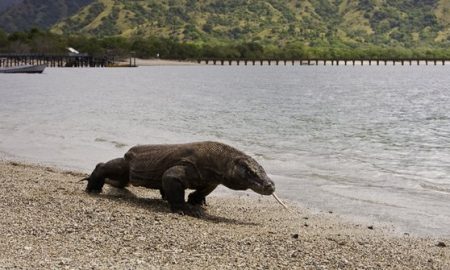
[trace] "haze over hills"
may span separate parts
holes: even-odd
[[[91,0],[0,0],[0,27],[9,32],[29,29],[33,27],[45,28],[49,28],[60,20],[75,14],[82,7],[93,1]]]
[[[0,2],[0,12],[1,12],[11,6],[15,4],[17,4],[21,2],[23,0],[3,0],[1,1]]]
[[[22,3],[5,9],[0,15],[0,25],[8,31],[28,28],[34,25],[51,28],[55,33],[68,34],[83,33],[98,36],[156,36],[171,37],[183,41],[192,41],[198,43],[236,41],[254,41],[264,43],[282,43],[288,41],[298,41],[313,45],[333,45],[357,46],[361,44],[370,44],[407,47],[416,46],[433,46],[448,47],[450,43],[450,0],[303,0],[198,0],[141,0],[137,1],[117,0],[22,0],[15,0]]]

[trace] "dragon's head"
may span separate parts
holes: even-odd
[[[235,189],[250,189],[261,195],[272,195],[275,190],[275,185],[273,181],[269,178],[264,170],[261,165],[257,163],[254,159],[248,156],[238,158],[234,161],[234,165],[231,172],[232,179],[230,188]]]

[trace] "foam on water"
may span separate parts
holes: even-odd
[[[275,179],[279,196],[296,201],[303,205],[373,222],[392,223],[400,230],[427,235],[450,236],[450,117],[449,66],[313,67],[226,67],[192,66],[188,67],[145,67],[134,69],[47,69],[44,75],[0,75],[0,152],[6,157],[82,170],[89,172],[96,163],[120,156],[132,145],[152,143],[176,143],[205,140],[217,140],[231,144],[253,155]]]

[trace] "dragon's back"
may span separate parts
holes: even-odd
[[[246,154],[228,145],[217,142],[199,142],[183,144],[169,144],[147,145],[139,145],[131,148],[125,155],[125,159],[128,161],[130,169],[130,179],[134,180],[149,181],[159,181],[166,170],[174,166],[181,165],[188,163],[192,164],[195,168],[200,169],[206,167],[218,169],[232,159]]]

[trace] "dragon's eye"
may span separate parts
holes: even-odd
[[[248,169],[246,171],[246,176],[249,177],[254,177],[255,175],[255,174],[252,170]]]
[[[247,172],[247,171],[246,167],[245,167],[241,165],[240,165],[238,166],[237,167],[238,172],[242,177],[245,176],[246,176]]]

